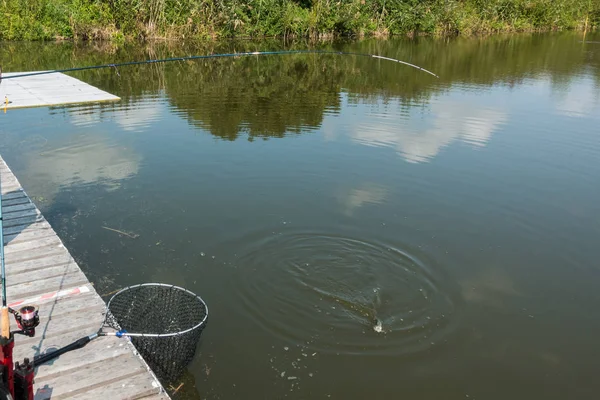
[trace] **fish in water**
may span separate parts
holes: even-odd
[[[378,333],[385,333],[382,320],[377,316],[377,309],[381,304],[380,291],[379,287],[372,290],[376,297],[370,301],[363,298],[363,301],[356,299],[351,300],[343,296],[313,288],[315,290],[320,294],[330,299],[343,306],[347,310],[352,312],[352,313],[360,315],[366,319],[374,331]]]

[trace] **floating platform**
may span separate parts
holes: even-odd
[[[40,323],[33,338],[17,335],[15,339],[14,360],[18,361],[62,347],[82,337],[96,332],[102,324],[105,304],[81,270],[50,225],[32,202],[2,158],[0,156],[0,172],[2,187],[2,210],[4,221],[4,237],[7,280],[7,295],[9,306],[15,307],[27,303],[39,306]],[[52,361],[36,368],[34,391],[36,400],[83,399],[169,399],[162,386],[129,340],[110,337],[102,337],[92,341],[84,348],[67,353]],[[14,320],[10,323],[16,329]]]
[[[7,109],[52,106],[80,103],[89,103],[113,101],[118,101],[120,98],[63,73],[56,73],[15,78],[11,79],[4,79],[15,75],[24,74],[20,72],[13,73],[3,73],[0,85],[0,108]]]

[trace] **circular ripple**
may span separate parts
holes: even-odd
[[[316,351],[344,354],[381,354],[394,355],[418,352],[444,342],[452,327],[454,304],[449,294],[440,289],[438,273],[406,251],[379,243],[372,243],[344,237],[311,233],[283,233],[251,241],[238,257],[232,282],[238,310],[268,331],[288,342],[308,347]]]

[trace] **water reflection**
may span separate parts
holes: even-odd
[[[367,182],[360,185],[359,187],[350,189],[348,193],[342,193],[340,196],[340,202],[343,206],[343,213],[349,216],[352,216],[356,210],[366,204],[378,204],[383,202],[387,196],[388,190],[385,186],[374,183]]]
[[[125,131],[140,132],[151,127],[156,122],[160,120],[162,111],[161,106],[151,101],[145,101],[120,110],[114,113],[113,117],[116,123]]]
[[[90,127],[108,121],[114,121],[121,128],[125,131],[132,132],[141,132],[150,129],[154,123],[164,119],[164,106],[159,102],[155,96],[144,96],[143,100],[138,102],[129,102],[112,107],[101,106],[87,106],[71,107],[69,110],[69,121],[74,125],[80,127]]]
[[[479,303],[500,308],[504,306],[506,297],[522,295],[517,288],[515,283],[506,270],[500,267],[489,267],[476,272],[473,276],[471,276],[460,283],[463,298],[469,302]]]
[[[101,122],[102,118],[100,112],[98,111],[98,107],[92,106],[86,107],[80,107],[78,111],[70,113],[70,121],[73,125],[84,128],[86,127],[93,126]]]
[[[411,112],[402,118],[397,118],[396,115],[402,115],[400,105],[387,105],[385,113],[378,114],[366,113],[359,118],[363,123],[358,123],[351,134],[352,139],[361,144],[376,146],[387,146],[395,148],[400,155],[407,161],[413,163],[424,162],[436,156],[440,150],[456,140],[460,140],[469,144],[480,147],[485,146],[493,134],[508,118],[507,112],[490,107],[486,107],[471,101],[460,99],[453,101],[442,101],[436,98],[427,109]],[[384,105],[378,104],[383,109]]]
[[[159,96],[166,98],[172,113],[220,138],[233,141],[238,138],[277,137],[320,129],[326,116],[339,114],[342,107],[362,102],[375,106],[381,111],[384,106],[395,107],[387,115],[405,115],[405,119],[395,120],[373,113],[350,133],[358,143],[393,146],[409,162],[421,162],[432,158],[445,146],[457,139],[476,145],[484,145],[493,133],[507,118],[505,109],[479,104],[479,99],[472,96],[451,105],[439,100],[451,86],[467,82],[465,93],[475,94],[481,87],[503,86],[511,87],[542,74],[561,85],[554,85],[558,110],[569,115],[589,115],[598,105],[599,70],[586,67],[600,62],[600,51],[586,50],[572,44],[582,39],[576,34],[565,34],[546,41],[542,35],[509,36],[486,39],[458,39],[449,43],[426,39],[416,41],[394,40],[367,40],[347,43],[263,42],[234,42],[197,46],[178,46],[165,43],[143,47],[110,45],[103,53],[99,48],[72,44],[45,46],[25,44],[17,51],[12,43],[0,49],[5,71],[86,65],[148,58],[227,51],[250,51],[274,48],[303,49],[312,48],[333,49],[386,55],[424,66],[440,75],[439,81],[413,69],[393,63],[361,57],[325,55],[305,55],[250,57],[235,59],[220,59],[123,68],[118,76],[112,69],[75,73],[75,77],[122,97],[122,105],[113,109],[115,121],[126,130],[143,130],[163,118],[155,101]],[[585,73],[596,78],[596,84],[589,85],[589,79],[571,84],[574,78]],[[406,121],[423,118],[428,128],[416,127]],[[89,114],[75,118],[81,123],[91,123],[95,116]],[[82,109],[74,108],[70,112],[80,114]]]
[[[38,192],[43,193],[49,202],[63,188],[75,185],[84,185],[99,184],[109,191],[117,189],[120,185],[121,180],[137,175],[142,157],[131,148],[112,142],[108,138],[93,134],[75,136],[61,143],[53,143],[45,148],[41,153],[28,154],[27,163],[28,169],[37,172],[28,177],[29,184],[36,187]]]
[[[554,96],[556,99],[556,108],[558,113],[572,117],[577,117],[600,116],[600,85],[595,85],[587,79],[579,79],[561,87],[555,89]]]

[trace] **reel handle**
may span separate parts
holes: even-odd
[[[0,337],[7,339],[9,339],[11,335],[10,334],[10,329],[9,310],[7,306],[3,306],[0,311]]]

